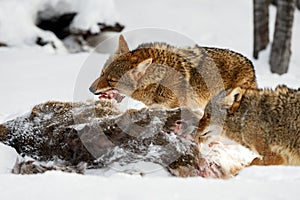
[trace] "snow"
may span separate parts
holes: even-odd
[[[1,160],[0,168],[0,172],[1,176],[3,174],[10,173],[15,163],[18,156],[18,155],[15,149],[4,144],[0,143],[0,162]]]
[[[112,168],[105,171],[91,170],[85,175],[71,174],[59,172],[49,172],[39,175],[13,175],[9,173],[17,157],[16,151],[0,143],[0,199],[60,199],[64,198],[73,199],[86,199],[90,198],[109,199],[192,199],[200,198],[221,199],[295,199],[299,197],[300,167],[277,166],[260,167],[256,166],[248,167],[241,171],[237,177],[226,180],[204,179],[199,177],[189,178],[182,178],[168,177],[166,172],[160,171],[143,176],[135,173],[129,174],[122,173],[125,169],[115,166],[122,171],[117,171]],[[177,0],[153,1],[129,0],[115,0],[115,8],[126,27],[125,31],[147,27],[165,28],[188,36],[186,43],[193,41],[203,46],[212,46],[232,49],[250,58],[254,62],[259,87],[274,87],[279,84],[285,84],[290,87],[299,88],[300,67],[300,36],[300,14],[296,11],[293,31],[292,54],[289,73],[281,76],[269,73],[268,57],[270,52],[270,46],[259,55],[259,60],[252,59],[252,1],[244,0],[229,0],[225,1],[209,0],[196,1],[192,0],[183,1]],[[0,114],[0,123],[25,113],[34,105],[50,100],[69,101],[94,98],[88,91],[88,86],[100,73],[100,69],[108,55],[80,53],[71,55],[67,54],[57,54],[40,47],[30,48],[26,47],[16,48],[0,48],[0,91],[1,95]],[[10,42],[13,46],[22,43],[32,43],[32,33],[37,34],[41,32],[32,28],[32,20],[39,5],[37,0],[26,1],[10,0],[14,3],[10,7],[2,0],[0,0],[0,38]],[[89,28],[94,31],[98,31],[93,27],[95,17],[102,17],[106,20],[115,19],[114,14],[102,13],[96,16],[92,4],[87,6],[83,18],[76,20],[74,26]],[[130,45],[132,49],[142,40],[150,38],[148,29],[144,29],[138,40],[136,32],[128,32],[123,35],[129,36]],[[274,18],[276,10],[271,8],[270,36],[273,37]],[[133,167],[138,171],[142,168],[148,169],[150,163],[136,163]],[[132,107],[136,108],[138,104],[127,100],[121,107],[125,109]],[[19,18],[25,19],[25,23],[17,23]],[[50,1],[55,5],[62,0]],[[168,34],[162,37],[169,42]],[[81,3],[77,3],[78,8],[84,8]],[[17,25],[9,26],[3,19],[8,22]],[[113,4],[107,2],[106,6],[110,8]],[[66,4],[70,5],[71,0],[65,0]],[[3,27],[10,31],[8,35]],[[56,37],[50,34],[46,37]]]
[[[212,180],[214,179],[205,180],[201,178],[190,178],[186,179],[182,178],[166,177],[142,177],[135,175],[117,174],[119,175],[108,177],[70,174],[59,172],[48,172],[42,175],[19,176],[6,174],[0,177],[5,180],[5,184],[1,184],[0,193],[2,199],[16,199],[22,197],[22,199],[38,199],[42,198],[46,200],[67,198],[70,199],[92,199],[96,198],[101,199],[172,199],[195,199],[208,198],[213,200],[226,199],[296,199],[299,195],[299,179],[273,180],[267,178],[263,180],[252,179],[247,176],[243,176],[229,180]],[[263,173],[270,178],[273,174],[263,167],[258,168],[249,168],[245,170],[257,171],[257,173]],[[286,174],[297,176],[294,172],[300,173],[296,171],[283,170]]]
[[[113,0],[51,0],[0,0],[0,42],[1,42],[9,46],[34,46],[38,36],[45,41],[52,41],[56,48],[55,52],[67,52],[67,51],[64,45],[52,32],[43,30],[37,27],[35,23],[38,21],[38,17],[39,12],[43,12],[42,17],[46,19],[53,16],[61,15],[67,13],[77,12],[78,13],[75,17],[70,26],[72,32],[89,31],[95,34],[101,32],[97,23],[104,23],[108,25],[114,25],[118,20],[118,16],[115,10]],[[53,51],[54,51],[51,44],[45,46]]]

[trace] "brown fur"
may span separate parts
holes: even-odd
[[[51,163],[53,162],[46,163],[42,163],[36,162],[32,160],[28,161],[19,161],[18,158],[12,170],[12,173],[15,174],[36,174],[43,173],[47,171],[53,171],[51,170],[67,172],[71,173],[75,173],[84,174],[86,169],[86,163],[82,162],[78,164],[75,166],[70,166],[69,164],[61,163]]]
[[[110,58],[105,65],[101,75],[90,87],[91,92],[96,93],[103,91],[108,88],[117,88],[120,92],[140,101],[149,106],[156,104],[169,108],[185,106],[195,109],[200,108],[204,108],[210,98],[225,89],[233,88],[239,86],[245,88],[257,88],[253,66],[251,62],[245,57],[240,54],[229,50],[197,46],[190,48],[178,48],[162,43],[157,43],[143,44],[133,51],[129,51],[128,46],[123,37],[124,36],[120,36],[119,47],[115,55]],[[145,66],[140,67],[146,60]]]
[[[300,90],[296,90],[290,89],[285,86],[278,86],[275,90],[265,89],[260,90],[256,89],[241,90],[233,95],[230,93],[225,98],[226,92],[222,92],[207,105],[205,113],[199,124],[199,131],[197,137],[203,140],[204,134],[211,135],[212,131],[209,125],[218,125],[221,129],[223,135],[255,151],[261,155],[263,159],[257,159],[251,164],[264,165],[300,165],[300,117],[299,113],[300,109]],[[238,106],[232,114],[231,107],[236,101],[237,94],[242,96]]]
[[[1,124],[0,125],[0,134],[1,132],[0,137],[0,141],[3,141],[7,139],[9,134],[8,133],[8,132],[5,127]]]
[[[57,102],[51,101],[34,106],[30,113],[6,122],[0,126],[0,142],[15,148],[20,155],[32,157],[36,161],[17,160],[12,172],[20,174],[42,173],[49,170],[58,170],[70,172],[84,173],[85,168],[106,168],[115,162],[123,165],[140,161],[152,162],[158,164],[167,169],[174,175],[183,177],[196,176],[215,178],[229,178],[235,176],[237,172],[249,164],[250,160],[246,161],[227,151],[225,146],[217,145],[212,146],[208,152],[200,153],[195,143],[180,137],[171,134],[174,130],[174,121],[184,120],[187,125],[180,136],[193,135],[197,129],[198,118],[189,108],[165,109],[144,109],[137,111],[132,110],[121,114],[111,101],[102,101],[81,103]]]

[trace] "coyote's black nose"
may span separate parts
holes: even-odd
[[[100,95],[103,93],[101,92],[97,92],[97,89],[94,87],[92,86],[89,88],[90,92],[91,92],[95,95]]]
[[[94,95],[96,92],[96,88],[92,86],[89,88],[89,91],[93,93]]]

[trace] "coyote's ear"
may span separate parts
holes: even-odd
[[[119,38],[119,42],[118,47],[115,53],[116,54],[122,54],[126,53],[130,51],[127,43],[124,37],[122,36],[124,35],[120,35]]]
[[[238,108],[243,95],[243,90],[239,87],[235,87],[237,88],[232,89],[226,96],[223,101],[225,107],[231,110],[230,111],[231,113],[235,112],[237,108]]]
[[[131,72],[135,80],[139,80],[145,73],[147,69],[152,63],[152,58],[148,58],[150,59],[147,59],[139,63],[136,68],[132,69],[132,71]]]

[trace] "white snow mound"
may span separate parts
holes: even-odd
[[[66,49],[61,40],[57,38],[55,34],[50,31],[43,30],[35,25],[41,12],[43,18],[50,18],[54,16],[76,12],[77,14],[73,20],[70,27],[74,31],[87,31],[94,34],[99,33],[100,29],[98,23],[104,23],[107,25],[114,25],[117,21],[118,18],[114,8],[114,4],[113,0],[51,0],[0,0],[0,42],[9,46],[33,46],[39,36],[44,41],[51,41],[55,47],[57,52],[66,52]]]

